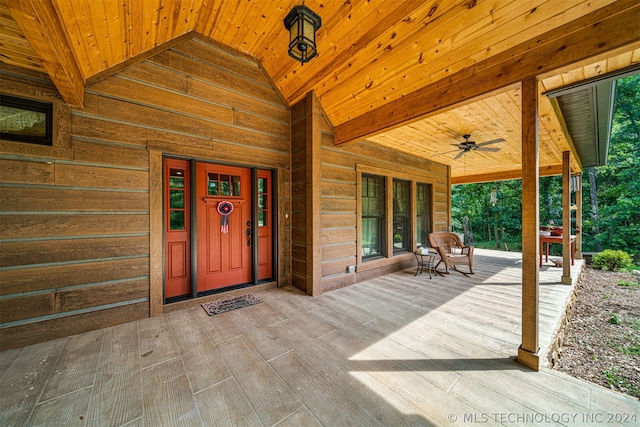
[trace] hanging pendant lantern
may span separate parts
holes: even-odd
[[[294,6],[284,20],[285,27],[290,33],[290,39],[288,51],[289,55],[295,59],[303,63],[307,62],[317,55],[316,38],[316,32],[321,26],[321,18],[307,7],[303,5]]]

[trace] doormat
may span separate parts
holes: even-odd
[[[213,302],[203,303],[202,305],[204,309],[210,316],[223,313],[263,302],[253,294],[248,294],[244,295],[222,300]]]

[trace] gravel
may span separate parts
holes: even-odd
[[[559,357],[553,368],[580,379],[595,383],[632,396],[640,398],[640,276],[630,273],[614,272],[597,270],[589,267],[584,271],[579,284],[575,306],[565,330],[565,337]]]

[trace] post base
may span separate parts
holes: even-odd
[[[565,275],[561,276],[561,283],[570,285],[572,284],[572,280],[571,276],[563,276]]]
[[[540,371],[541,361],[539,354],[539,349],[534,353],[523,349],[521,345],[518,349],[518,353],[517,362],[523,365],[536,371]]]

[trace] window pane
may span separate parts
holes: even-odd
[[[264,178],[259,178],[258,181],[258,193],[265,193],[266,191],[266,179]]]
[[[184,230],[185,228],[184,217],[184,211],[171,210],[170,213],[170,230]]]
[[[267,225],[266,220],[266,212],[261,210],[259,211],[258,212],[258,226],[265,226]]]
[[[229,175],[220,175],[220,190],[219,194],[223,196],[229,196],[230,194],[230,186],[229,179],[230,179]]]
[[[410,184],[408,181],[398,180],[393,180],[393,208],[394,212],[393,223],[393,241],[394,253],[398,253],[408,251],[411,238],[411,234],[409,218],[410,206],[409,200]]]
[[[218,174],[210,173],[208,175],[208,186],[207,191],[208,191],[207,195],[218,195],[219,191]]]
[[[382,238],[383,234],[383,220],[380,218],[363,218],[362,223],[362,240],[363,256],[368,257],[384,255],[383,246],[383,242]]]
[[[179,169],[170,169],[170,188],[184,188],[184,171]]]
[[[363,258],[371,258],[385,256],[385,231],[386,227],[385,210],[385,201],[384,188],[385,178],[376,176],[367,175],[363,175],[362,180],[362,198],[361,202],[362,210],[362,252]]]
[[[231,195],[234,196],[241,196],[240,180],[240,176],[232,176],[231,179],[231,186],[232,184]]]
[[[431,231],[431,203],[430,190],[431,186],[427,184],[419,183],[417,185],[417,195],[416,206],[417,216],[416,220],[417,234],[417,246],[428,246],[428,236]]]
[[[170,190],[170,208],[184,208],[184,191],[182,190]]]

